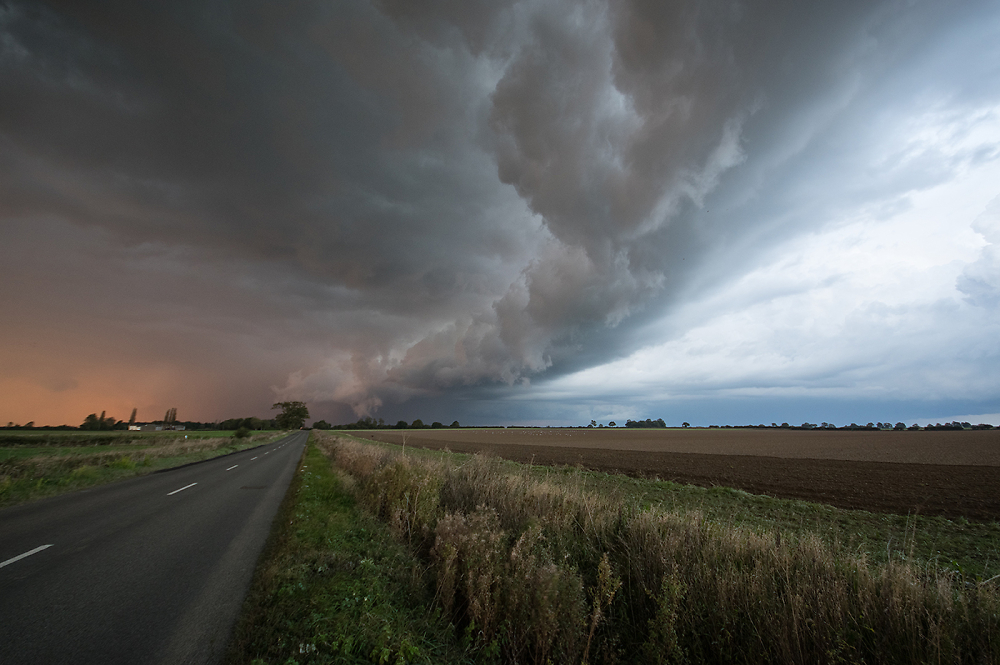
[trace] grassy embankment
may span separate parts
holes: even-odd
[[[378,446],[326,434],[319,444],[335,464],[334,470],[311,447],[308,482],[289,495],[294,524],[282,527],[255,585],[241,634],[259,636],[241,652],[245,660],[260,655],[264,662],[456,661],[489,662],[1000,662],[1000,599],[996,578],[985,580],[910,554],[885,555],[882,561],[816,533],[802,520],[802,529],[775,528],[772,517],[785,507],[793,513],[811,510],[807,504],[769,500],[754,522],[750,495],[585,473],[572,469],[543,469],[482,458]],[[878,530],[880,516],[840,511],[839,522]],[[651,496],[670,490],[671,501],[651,504]],[[989,567],[965,553],[968,566]],[[948,541],[938,542],[946,561]]]
[[[329,460],[313,444],[313,437],[289,489],[258,567],[225,662],[236,664],[320,662],[386,662],[459,663],[461,651],[446,620],[433,610],[433,587],[422,563],[380,520],[361,509],[354,496],[355,481],[345,473],[332,468]]]
[[[23,502],[219,456],[265,443],[284,434],[275,432],[258,432],[244,438],[235,438],[232,432],[128,432],[78,432],[0,433],[0,506],[12,505]]]

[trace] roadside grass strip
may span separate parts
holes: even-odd
[[[451,663],[464,662],[450,626],[433,607],[434,587],[419,559],[394,537],[391,529],[360,509],[350,491],[353,483],[349,476],[331,469],[330,461],[310,443],[282,506],[258,566],[225,662],[234,664],[363,663]]]
[[[268,432],[240,439],[229,436],[192,436],[189,440],[178,437],[143,437],[134,445],[109,445],[97,447],[67,445],[59,446],[57,441],[44,447],[32,448],[21,446],[0,447],[0,507],[22,503],[33,500],[204,460],[263,445],[286,434]]]
[[[393,544],[385,529],[377,530],[365,515],[376,515],[406,548],[395,556],[412,563],[394,565],[399,576],[368,577],[370,564],[342,555],[303,552],[298,559],[298,576],[287,574],[271,593],[290,597],[289,612],[311,612],[314,627],[336,612],[370,627],[378,624],[368,606],[374,579],[393,580],[391,587],[430,605],[412,616],[444,618],[454,626],[450,635],[413,632],[403,639],[423,656],[432,645],[462,645],[458,655],[476,662],[525,663],[979,663],[1000,663],[1000,590],[994,582],[890,553],[882,563],[829,543],[807,529],[792,532],[767,527],[763,520],[752,529],[725,519],[709,519],[695,506],[651,506],[618,488],[599,491],[580,472],[555,473],[484,457],[431,454],[360,442],[347,436],[313,434],[319,448],[334,462],[334,470],[310,448],[309,475],[299,479],[304,489],[317,491],[319,474],[337,479],[345,507],[353,496],[366,511],[347,524],[336,523],[327,506],[302,503],[286,529],[306,530],[298,521],[306,518],[321,527],[311,538],[341,541],[352,533],[375,571],[393,570],[385,557]],[[335,662],[336,649],[351,632],[322,632],[325,638],[308,641],[307,631],[285,643],[285,652],[258,653],[267,662]],[[319,592],[310,590],[320,569],[343,571],[361,615],[343,609],[351,597],[330,592],[322,603],[310,605]],[[392,646],[378,662],[412,661],[406,648]],[[326,660],[307,659],[323,646]],[[430,572],[435,593],[425,590]],[[731,495],[733,507],[746,497]],[[280,612],[268,623],[279,624]]]

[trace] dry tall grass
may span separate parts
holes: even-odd
[[[537,481],[528,472],[514,473],[497,460],[477,456],[460,466],[390,453],[387,449],[329,436],[323,446],[336,465],[355,478],[358,496],[425,556],[436,577],[438,603],[486,658],[513,663],[639,662],[826,663],[1000,663],[1000,597],[995,582],[972,582],[952,573],[922,569],[898,559],[881,566],[828,548],[817,537],[782,538],[780,533],[758,533],[704,520],[699,514],[640,510],[615,498],[588,491],[580,479]]]

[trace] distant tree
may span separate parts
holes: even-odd
[[[654,421],[648,418],[643,421],[634,421],[628,418],[625,425],[626,428],[666,428],[666,423],[661,418]]]
[[[377,429],[383,421],[377,420],[370,416],[361,417],[355,424],[346,426],[347,429]]]
[[[415,429],[424,428],[426,427],[422,421],[423,420],[417,419],[411,424],[411,428]]]
[[[131,413],[128,423],[130,426],[135,424],[137,415],[137,409],[138,408],[134,407]]]
[[[456,428],[460,427],[459,421],[456,420],[451,423],[450,427]]]
[[[597,423],[595,420],[591,420],[589,427],[597,427]]]
[[[611,427],[617,427],[615,421],[611,421],[608,426]]]
[[[331,424],[324,420],[320,420],[313,423],[313,429],[326,430],[331,429]]]
[[[408,428],[408,424],[407,422],[403,420],[399,420],[394,428],[399,429],[406,429]]]
[[[439,422],[440,421],[436,421],[432,423],[431,427],[436,429],[437,428],[442,428],[444,427],[443,423]]]
[[[275,419],[281,429],[300,429],[304,426],[305,420],[309,418],[309,414],[308,409],[305,403],[300,401],[288,401],[276,403],[272,406],[272,410],[277,409],[283,410]]]
[[[94,413],[88,415],[78,429],[85,430],[95,431],[112,430],[117,422],[114,417],[105,417],[104,410],[99,417]]]
[[[682,423],[682,427],[684,428],[688,428],[690,427],[690,423],[685,421],[685,422]]]

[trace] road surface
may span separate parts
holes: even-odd
[[[215,663],[222,657],[261,551],[304,448],[309,432],[297,432],[277,442],[201,463],[0,510],[0,664],[19,663]]]

